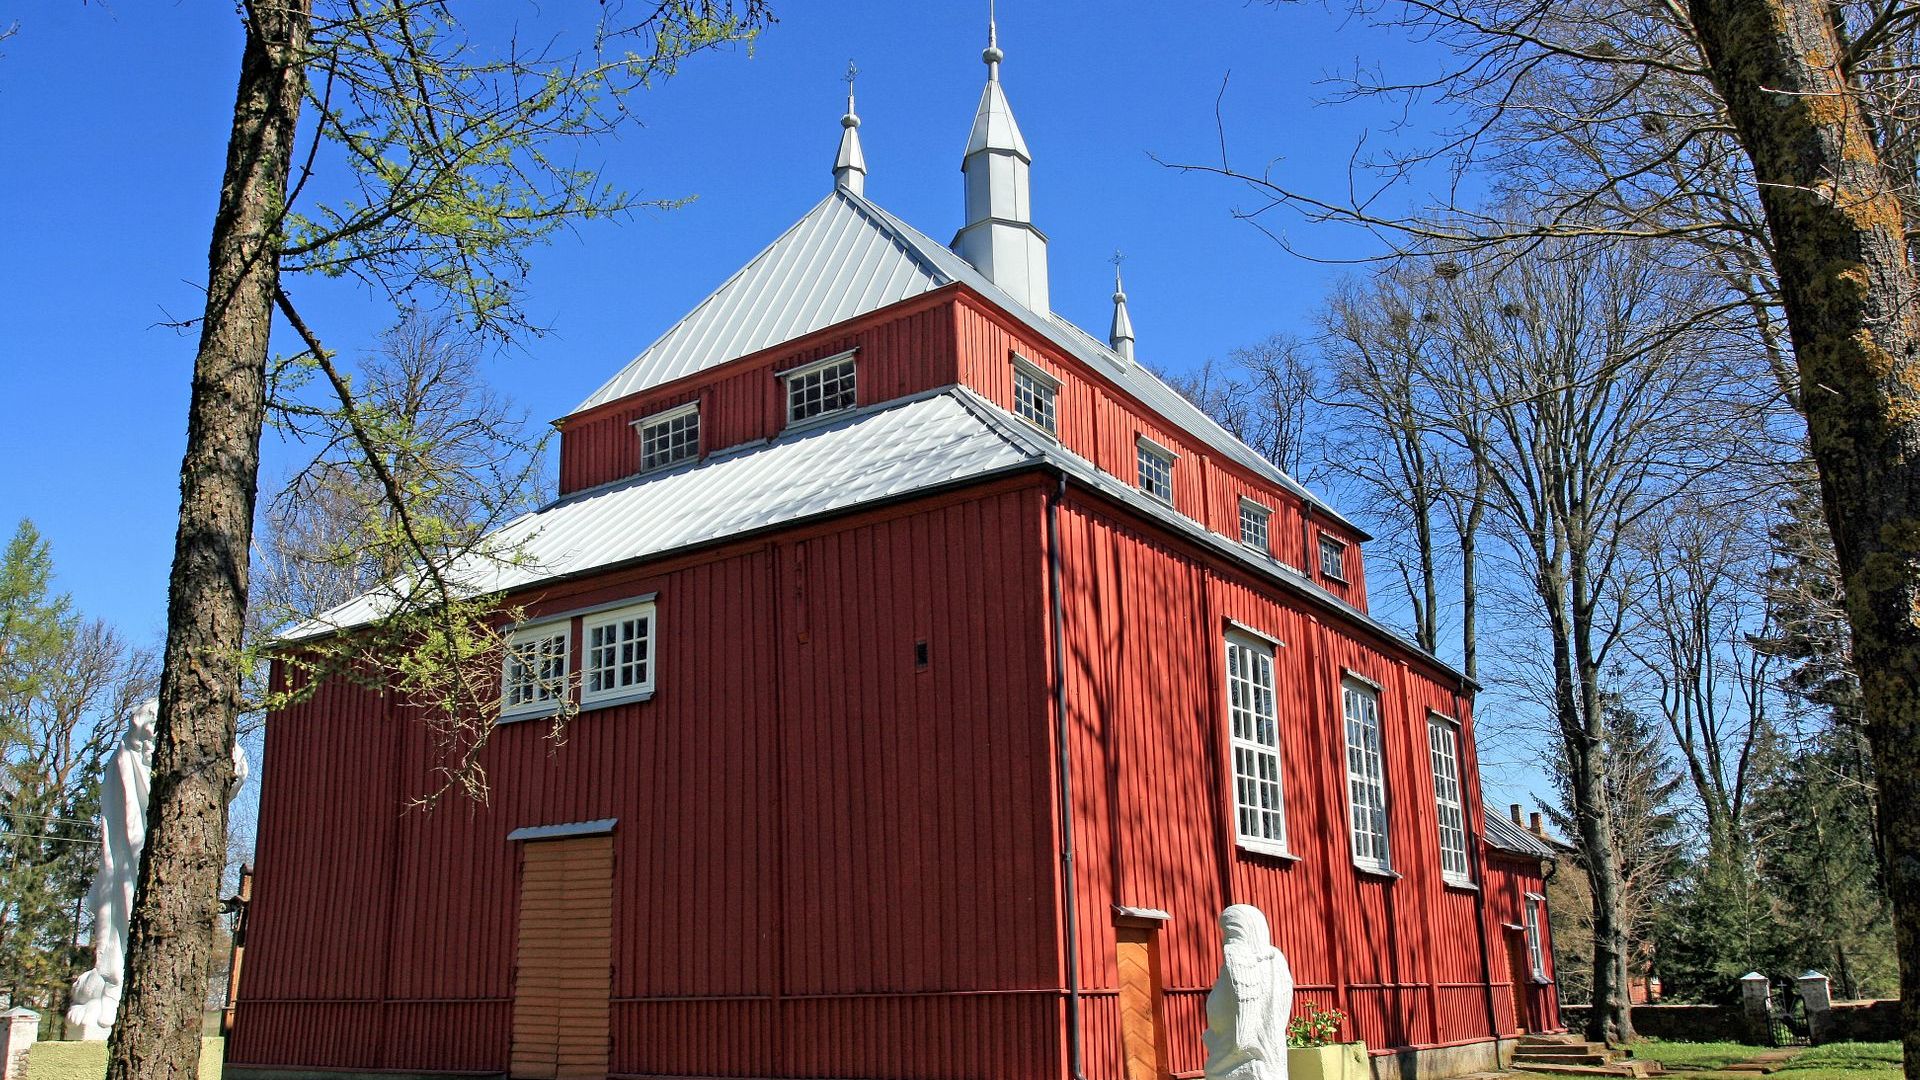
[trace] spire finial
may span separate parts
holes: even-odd
[[[843,188],[857,195],[863,195],[866,166],[857,130],[861,122],[855,111],[854,85],[859,69],[850,58],[844,79],[847,84],[847,110],[841,121],[843,132],[833,172],[836,187]]]
[[[1127,306],[1127,299],[1122,283],[1121,266],[1127,257],[1117,249],[1110,261],[1115,265],[1115,291],[1113,295],[1114,309],[1109,338],[1110,347],[1127,362],[1131,363],[1134,359],[1134,334]]]
[[[987,63],[989,70],[989,81],[998,81],[999,65],[1004,58],[1004,54],[997,45],[997,26],[993,0],[989,0],[989,31],[988,44],[982,55],[983,62]]]

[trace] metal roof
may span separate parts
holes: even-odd
[[[935,392],[849,413],[830,423],[785,433],[774,440],[743,445],[696,463],[573,494],[512,521],[490,534],[486,551],[457,562],[448,572],[473,596],[487,595],[632,561],[773,526],[840,511],[1029,463],[1031,457],[984,424],[950,392]],[[392,608],[392,592],[376,590],[286,633],[288,641],[371,622]]]
[[[862,196],[839,187],[574,410],[580,411],[693,374],[954,282],[963,283],[1127,391],[1172,425],[1307,501],[1316,511],[1359,531],[1350,521],[1227,431],[1140,363],[1129,361],[1067,320],[1028,308],[957,255]]]
[[[1560,852],[1553,844],[1514,824],[1494,810],[1484,808],[1483,813],[1485,842],[1490,846],[1500,850],[1530,856],[1548,859],[1556,858]]]
[[[955,385],[849,412],[829,421],[730,449],[700,461],[571,494],[497,528],[481,551],[444,571],[473,596],[499,593],[667,554],[695,546],[1038,465],[1051,465],[1080,485],[1153,518],[1326,609],[1334,611],[1452,673],[1453,669],[1393,629],[1334,595],[1292,567],[1216,532],[1121,481],[965,386]],[[397,590],[375,590],[284,633],[282,641],[296,641],[367,623],[390,611]]]

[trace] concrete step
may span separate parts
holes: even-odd
[[[1605,1044],[1581,1041],[1529,1043],[1523,1040],[1518,1045],[1516,1052],[1521,1053],[1545,1055],[1575,1055],[1602,1054],[1609,1052],[1609,1048]]]
[[[1618,1061],[1612,1065],[1569,1065],[1555,1061],[1522,1061],[1516,1056],[1513,1060],[1513,1068],[1522,1072],[1545,1072],[1550,1076],[1652,1076],[1656,1072],[1644,1061]]]
[[[1530,1068],[1539,1065],[1605,1066],[1615,1064],[1614,1057],[1610,1053],[1571,1052],[1543,1053],[1537,1050],[1523,1050],[1515,1053],[1512,1058],[1514,1066]]]

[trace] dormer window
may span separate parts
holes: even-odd
[[[633,425],[639,436],[641,447],[641,472],[649,471],[698,457],[700,450],[700,421],[698,401],[636,420]]]
[[[1336,582],[1345,583],[1347,579],[1344,573],[1344,553],[1347,545],[1332,537],[1322,534],[1319,539],[1319,560],[1321,576]]]
[[[1137,439],[1138,486],[1141,491],[1159,501],[1171,505],[1173,497],[1172,484],[1172,473],[1175,456],[1174,452],[1142,436]]]
[[[1057,435],[1056,402],[1060,381],[1024,358],[1017,355],[1012,359],[1013,375],[1013,401],[1016,414],[1051,435]]]
[[[853,353],[848,351],[780,373],[787,386],[787,423],[792,425],[853,407],[856,403],[856,368]]]

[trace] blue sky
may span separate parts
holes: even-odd
[[[52,542],[59,580],[84,613],[109,619],[138,641],[160,639],[194,337],[162,324],[196,315],[241,40],[231,4],[110,2],[38,4],[18,13],[19,33],[0,48],[0,297],[0,392],[10,422],[0,428],[0,519],[32,518]],[[1371,127],[1375,146],[1400,115],[1361,106],[1319,106],[1325,76],[1360,62],[1422,67],[1433,59],[1320,3],[1003,1],[999,14],[1005,86],[1033,154],[1035,220],[1050,236],[1054,308],[1099,333],[1108,320],[1112,252],[1122,248],[1140,355],[1161,368],[1184,369],[1280,330],[1306,335],[1322,293],[1343,269],[1294,256],[1230,213],[1250,197],[1221,180],[1175,172],[1152,160],[1218,162],[1215,99],[1231,71],[1221,109],[1235,163],[1319,192],[1344,192],[1350,153]],[[585,225],[534,253],[527,308],[552,333],[490,360],[493,381],[541,420],[563,415],[828,191],[849,58],[857,62],[869,196],[936,238],[952,235],[962,213],[959,158],[982,83],[985,3],[775,2],[780,21],[752,48],[704,56],[636,104],[645,126],[581,150],[616,184],[652,197],[697,196],[686,208]],[[393,314],[380,300],[339,282],[290,284],[327,343],[349,354],[365,349]],[[1351,258],[1372,252],[1355,234],[1280,217],[1292,240],[1324,258]],[[298,451],[268,442],[263,491],[291,469]],[[535,4],[500,0],[489,15],[534,19]]]

